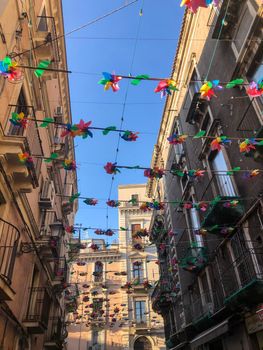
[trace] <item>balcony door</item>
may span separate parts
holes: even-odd
[[[219,192],[218,194],[222,196],[229,196],[229,197],[237,195],[235,190],[234,187],[233,182],[230,176],[225,173],[229,170],[223,153],[224,152],[220,151],[215,156],[212,161],[212,167],[215,172],[214,176],[216,179],[217,184]]]
[[[135,315],[136,323],[138,324],[142,323],[146,323],[146,314],[145,316],[146,310],[146,302],[144,301],[135,301]]]

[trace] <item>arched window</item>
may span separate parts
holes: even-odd
[[[93,273],[94,277],[94,281],[97,282],[102,282],[103,278],[103,266],[102,262],[98,261],[95,264],[95,268]]]
[[[152,346],[149,340],[145,337],[140,337],[137,339],[136,340],[134,344],[134,350],[152,350]]]

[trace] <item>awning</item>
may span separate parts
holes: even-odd
[[[212,328],[211,328],[204,332],[200,334],[191,341],[190,340],[191,348],[193,350],[194,350],[199,346],[203,344],[207,343],[216,338],[227,332],[229,328],[228,323],[228,319],[223,322]]]

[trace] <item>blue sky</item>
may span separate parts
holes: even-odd
[[[148,74],[153,77],[169,77],[177,44],[183,12],[179,5],[180,0],[139,0],[138,2],[86,28],[66,37],[68,62],[69,69],[76,73],[70,74],[70,86],[73,121],[78,122],[81,118],[87,121],[91,120],[93,126],[106,127],[112,125],[120,126],[126,92],[129,81],[123,79],[120,83],[121,90],[116,93],[103,90],[103,86],[97,84],[103,71],[125,75]],[[109,194],[111,180],[111,176],[105,173],[103,166],[109,161],[113,162],[115,158],[118,138],[118,133],[111,133],[104,137],[100,131],[94,131],[94,138],[83,140],[77,137],[75,140],[78,169],[78,186],[82,196],[98,198],[100,203],[95,207],[86,206],[81,199],[75,223],[81,223],[85,226],[96,227],[105,229],[107,224],[106,217],[106,200]],[[135,131],[144,131],[135,142],[120,141],[118,160],[118,165],[136,165],[149,166],[154,145],[156,141],[165,100],[160,98],[159,94],[154,94],[155,82],[143,82],[139,87],[129,86],[123,115],[124,119],[123,128]],[[76,2],[64,0],[63,3],[65,30],[67,32],[131,1],[117,0],[77,0]],[[117,199],[117,189],[119,184],[145,183],[147,179],[143,176],[143,172],[138,170],[124,170],[115,177],[112,189],[111,199]],[[108,228],[118,228],[118,210],[109,208]],[[143,5],[143,17],[138,15]],[[89,237],[94,235],[89,231]],[[139,40],[134,40],[138,36]]]

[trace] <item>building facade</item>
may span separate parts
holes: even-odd
[[[158,138],[151,164],[168,170],[160,181],[148,180],[148,197],[166,202],[164,210],[155,213],[150,226],[151,240],[157,247],[160,264],[160,279],[152,295],[153,309],[163,315],[167,348],[172,349],[220,350],[233,349],[262,350],[263,341],[262,302],[263,298],[262,193],[262,176],[251,177],[251,170],[262,168],[262,146],[258,146],[240,154],[239,145],[245,139],[256,137],[262,138],[262,97],[249,97],[246,90],[251,81],[259,81],[262,77],[262,3],[253,0],[241,1],[223,0],[216,9],[199,9],[196,14],[185,12],[173,69],[172,78],[178,82],[179,91],[167,98]],[[236,87],[219,91],[209,100],[201,98],[200,89],[204,81],[219,79],[224,84],[236,78],[243,78],[245,83]],[[211,150],[212,139],[223,135],[233,139],[232,144],[223,145],[220,150]],[[168,143],[167,138],[175,133],[181,135],[190,135],[183,143],[174,145]],[[204,170],[202,177],[195,178],[190,170]],[[201,130],[205,132],[206,138],[192,139]]]
[[[71,123],[71,117],[68,79],[66,74],[53,71],[45,71],[43,75],[38,77],[33,72],[42,60],[51,60],[49,68],[67,70],[65,42],[63,37],[53,40],[64,33],[61,1],[44,0],[29,1],[3,0],[0,4],[0,42],[1,62],[7,55],[19,66],[29,66],[33,69],[17,67],[18,75],[10,79],[1,74],[0,79],[0,348],[6,350],[17,349],[62,349],[66,337],[64,295],[68,273],[67,268],[70,234],[65,231],[65,227],[72,225],[77,207],[77,201],[69,204],[67,196],[77,192],[76,173],[65,170],[61,165],[64,158],[74,159],[73,139],[61,138],[61,129],[52,124],[44,128],[39,127],[39,122],[45,118],[53,118],[58,122]],[[26,128],[10,122],[11,115],[23,115],[29,119]],[[32,162],[24,163],[19,160],[18,154],[27,154],[32,157]],[[43,161],[53,153],[57,154],[57,160],[50,162]]]
[[[72,264],[70,285],[76,284],[80,293],[77,311],[70,313],[68,321],[68,334],[67,349],[72,350],[78,348],[82,350],[114,350],[118,349],[133,350],[154,350],[165,349],[162,318],[151,310],[150,296],[155,282],[159,279],[156,250],[154,246],[149,246],[148,231],[152,213],[144,213],[140,208],[140,202],[146,200],[145,193],[146,185],[124,185],[119,187],[119,200],[121,204],[119,208],[119,242],[110,244],[99,238],[81,242],[86,244],[86,248],[81,250],[76,261]]]

